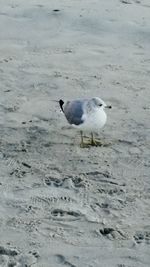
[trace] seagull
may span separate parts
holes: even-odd
[[[100,132],[98,131],[102,128],[103,128],[107,120],[107,116],[105,112],[105,108],[111,109],[110,108],[112,107],[110,105],[106,105],[104,101],[100,98],[98,97],[94,97],[90,99],[80,99],[76,100],[68,101],[65,103],[61,98],[59,101],[60,108],[64,114],[69,124],[73,126],[75,128],[80,130],[81,140],[81,147],[84,147],[84,144],[83,131],[89,132],[91,133],[91,137],[90,144],[93,145],[97,145],[96,140],[94,140],[94,133]]]

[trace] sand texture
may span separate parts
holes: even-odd
[[[150,267],[150,262],[150,81],[150,0],[144,0],[40,0],[0,0],[0,11],[0,267],[7,267],[114,267]],[[107,111],[108,119],[107,124],[99,134],[99,138],[108,145],[98,147],[79,148],[80,137],[78,132],[69,127],[57,103],[50,100],[57,100],[61,98],[65,100],[98,96],[114,108]]]

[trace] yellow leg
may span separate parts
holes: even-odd
[[[81,141],[80,146],[83,147],[84,146],[83,133],[84,132],[80,131]]]
[[[89,147],[90,145],[93,146],[106,146],[110,145],[97,139],[95,141],[94,136],[94,135],[91,131],[91,137],[88,141],[84,142],[83,133],[84,132],[80,131],[81,140],[80,147],[85,148]]]
[[[90,144],[93,146],[106,146],[108,145],[103,142],[97,139],[95,141],[94,136],[94,135],[95,134],[91,133],[91,137]]]
[[[95,139],[94,141],[94,135],[91,131],[91,145],[93,146],[97,146],[97,143]]]
[[[80,146],[81,148],[85,148],[89,147],[89,143],[85,142],[84,143],[83,133],[84,132],[80,131],[81,141]]]

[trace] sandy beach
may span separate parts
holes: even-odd
[[[144,0],[31,0],[1,0],[0,7],[0,142],[0,267],[7,267],[128,267],[150,267],[150,261],[150,0]],[[107,123],[99,134],[99,137],[107,146],[80,148],[80,136],[78,132],[70,128],[60,110],[58,103],[53,101],[61,99],[68,100],[95,96],[101,97],[107,104],[112,105],[112,109],[107,111],[108,119]]]

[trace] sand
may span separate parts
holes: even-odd
[[[150,168],[150,101],[150,5],[149,0],[93,0],[29,0],[1,0],[0,21],[0,153],[0,267],[25,267],[29,266],[42,267],[82,267],[150,267],[150,182],[149,178]],[[112,110],[107,110],[108,120],[106,126],[99,134],[99,138],[108,146],[80,148],[80,138],[79,133],[69,127],[57,103],[50,100],[83,98],[88,97],[99,96],[108,104],[113,106]]]

